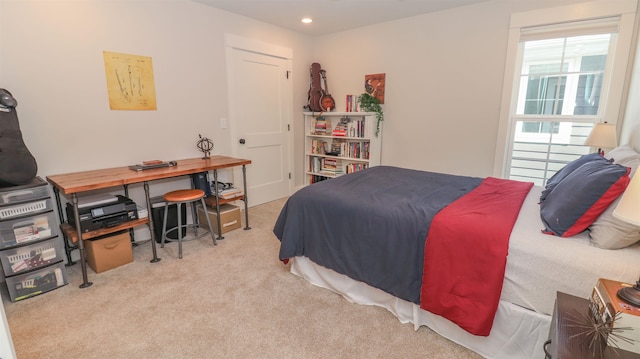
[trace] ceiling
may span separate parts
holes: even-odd
[[[193,1],[272,24],[312,36],[334,33],[369,25],[451,8],[482,2],[487,0],[193,0]],[[314,21],[310,24],[304,24],[300,21],[304,17],[310,17]]]

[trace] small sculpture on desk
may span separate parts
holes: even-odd
[[[202,137],[199,133],[199,139],[197,142],[197,148],[204,153],[204,155],[203,159],[209,159],[211,151],[214,147],[214,142],[209,139],[205,137]]]
[[[621,313],[617,312],[613,318],[608,318],[603,321],[599,316],[594,314],[597,310],[591,302],[589,312],[583,313],[578,311],[567,313],[566,321],[564,325],[575,329],[575,334],[569,337],[570,340],[581,336],[585,337],[594,358],[602,358],[608,345],[613,352],[617,353],[618,346],[617,341],[625,341],[630,344],[633,340],[623,335],[624,332],[633,329],[630,327],[615,327],[613,323],[619,318]]]

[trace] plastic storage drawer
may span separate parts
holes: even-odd
[[[0,191],[0,205],[3,205],[33,201],[39,199],[50,197],[48,189],[47,183],[39,177],[36,177],[31,184],[6,188],[11,190]]]
[[[57,236],[50,239],[22,246],[4,250],[0,252],[0,258],[5,276],[10,276],[29,271],[55,263],[63,260],[64,250],[61,241]]]
[[[22,217],[0,222],[0,248],[8,247],[41,239],[53,237],[57,235],[57,223],[54,212],[49,212],[32,216],[26,218]]]
[[[13,218],[29,215],[45,212],[53,209],[53,203],[50,197],[49,198],[43,199],[32,201],[32,202],[13,205],[0,207],[0,220],[7,220]]]
[[[15,302],[24,299],[53,290],[67,284],[67,280],[63,261],[43,269],[6,278],[6,282],[11,301]]]

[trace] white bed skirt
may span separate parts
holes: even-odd
[[[351,303],[366,305],[375,305],[385,308],[398,318],[402,323],[413,323],[416,330],[423,325],[427,326],[437,333],[450,340],[470,349],[486,358],[497,359],[537,359],[544,358],[543,344],[547,339],[551,320],[550,316],[538,313],[504,301],[500,302],[490,335],[489,337],[475,336],[465,331],[449,320],[421,309],[418,305],[395,297],[383,291],[316,264],[304,256],[291,259],[290,271],[317,286],[325,288],[341,295]]]

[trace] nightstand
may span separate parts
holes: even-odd
[[[594,356],[586,337],[582,336],[577,336],[571,339],[568,338],[585,330],[565,325],[571,321],[571,315],[589,315],[589,300],[560,292],[558,291],[551,325],[549,333],[549,340],[545,345],[545,350],[546,358],[555,359],[590,359],[588,358],[600,359],[599,352]],[[612,347],[607,347],[602,357],[604,359],[612,358],[619,359],[640,359],[640,354],[618,349],[614,351]]]

